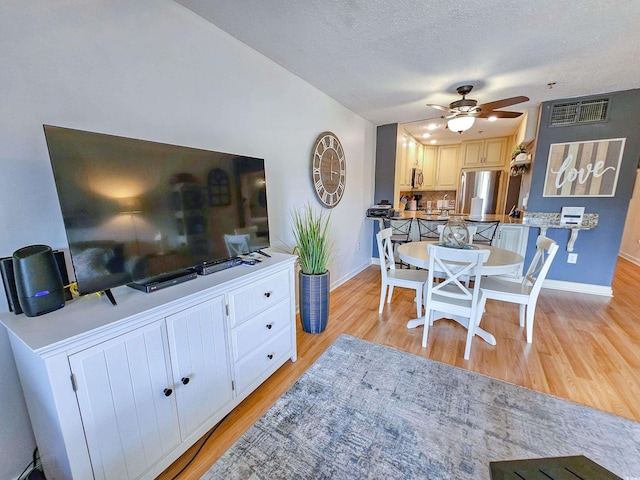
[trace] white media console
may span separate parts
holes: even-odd
[[[156,477],[289,359],[296,361],[296,340],[294,274],[295,256],[273,252],[272,256],[253,266],[241,265],[148,294],[126,287],[112,290],[119,305],[113,307],[107,298],[90,295],[69,302],[64,308],[40,317],[29,317],[7,313],[0,315],[0,320],[7,327],[31,421],[47,479],[151,479]]]

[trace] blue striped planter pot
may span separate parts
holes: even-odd
[[[329,313],[329,297],[330,275],[328,271],[326,273],[317,275],[310,275],[299,272],[299,289],[300,317],[303,329],[306,333],[320,333],[324,331],[327,325]]]

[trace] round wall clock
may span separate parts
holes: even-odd
[[[346,161],[343,148],[337,136],[331,132],[325,132],[320,134],[314,143],[312,157],[312,180],[318,198],[323,205],[329,208],[335,207],[340,201],[344,193],[346,180]]]

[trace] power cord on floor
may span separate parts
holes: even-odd
[[[22,473],[18,476],[18,480],[46,480],[43,472],[39,454],[37,446],[34,450],[32,457],[32,461],[26,466]]]
[[[174,477],[172,477],[172,480],[176,480],[192,463],[198,455],[204,446],[213,434],[229,415],[228,413],[210,430],[206,437],[192,457]]]

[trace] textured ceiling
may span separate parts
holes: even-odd
[[[308,82],[356,113],[377,125],[412,122],[410,130],[417,138],[425,126],[417,120],[440,117],[441,111],[426,107],[426,103],[446,105],[460,98],[455,90],[458,85],[470,84],[475,87],[469,97],[484,103],[519,95],[527,96],[531,100],[505,109],[520,111],[539,106],[544,101],[636,88],[640,87],[640,27],[640,0],[480,0],[473,2],[458,0],[232,0],[176,0],[181,4]],[[432,135],[441,143],[513,133],[520,121],[503,119],[493,122],[478,118],[472,130],[459,135],[440,128]],[[555,82],[552,90],[546,85]]]

